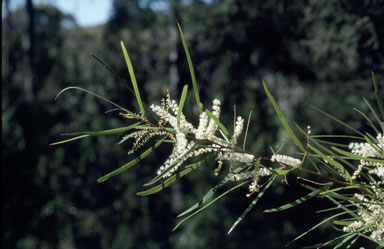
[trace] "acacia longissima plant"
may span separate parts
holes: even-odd
[[[363,113],[359,111],[377,134],[364,133],[358,130],[319,109],[312,107],[317,111],[354,132],[356,136],[342,135],[312,135],[310,127],[305,130],[298,128],[298,132],[306,139],[306,143],[302,143],[287,121],[268,88],[266,83],[262,82],[265,92],[281,122],[302,156],[298,158],[272,151],[271,156],[264,156],[245,150],[245,146],[238,145],[240,135],[247,132],[248,127],[243,117],[235,115],[233,134],[229,133],[225,125],[220,121],[221,103],[218,99],[214,99],[209,109],[201,103],[191,58],[180,26],[178,26],[185,51],[191,75],[191,81],[199,113],[197,127],[188,121],[183,112],[184,105],[188,91],[188,85],[184,85],[179,102],[172,99],[169,91],[159,104],[145,105],[142,101],[131,62],[123,42],[121,44],[133,87],[132,92],[135,96],[140,109],[139,113],[132,112],[105,98],[79,87],[68,87],[58,94],[71,89],[84,91],[112,104],[120,110],[122,116],[135,121],[132,125],[103,131],[72,133],[72,138],[51,144],[56,145],[95,135],[104,135],[130,132],[122,138],[121,143],[132,138],[134,142],[129,154],[134,154],[142,147],[153,141],[153,137],[157,138],[154,144],[130,162],[98,179],[98,182],[103,182],[137,164],[163,143],[168,142],[173,143],[173,150],[167,159],[159,166],[153,179],[144,185],[149,188],[137,194],[143,196],[157,193],[198,168],[213,162],[217,165],[213,172],[217,176],[226,161],[229,165],[229,170],[216,186],[206,193],[201,200],[179,215],[182,219],[173,229],[177,228],[184,222],[230,192],[243,186],[248,186],[247,198],[255,198],[249,206],[230,228],[228,233],[232,232],[236,226],[258,202],[275,180],[300,171],[324,180],[320,182],[309,178],[304,180],[302,186],[309,191],[306,195],[290,203],[264,211],[275,212],[292,208],[316,196],[321,196],[334,203],[335,207],[322,212],[329,212],[330,216],[298,236],[293,241],[297,240],[325,223],[330,222],[341,231],[339,236],[312,246],[311,248],[351,246],[360,239],[367,239],[376,243],[378,248],[384,248],[384,110],[379,88],[373,72],[372,76],[378,111],[373,106],[366,102],[376,120],[371,120]],[[335,138],[341,137],[352,140],[349,144],[322,143],[330,137]],[[220,195],[215,196],[218,189],[226,186],[231,186]],[[154,121],[148,118],[148,111],[153,115]],[[99,58],[94,57],[100,62],[104,64]]]

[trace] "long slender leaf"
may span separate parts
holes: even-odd
[[[376,113],[376,112],[370,103],[364,98],[363,99],[364,101],[369,108],[371,112],[375,118],[378,123],[380,124],[381,120],[380,122],[380,119]],[[378,133],[380,132],[375,132]]]
[[[373,138],[374,140],[375,138],[368,134],[371,138],[371,140],[368,136],[364,136],[365,139],[370,146],[379,153],[383,153],[383,150],[377,146],[377,145],[372,142]]]
[[[374,87],[375,95],[379,108],[382,117],[383,123],[384,121],[384,110],[382,97],[380,95],[378,83],[377,83],[375,75],[373,71],[371,72],[372,76],[372,79]],[[384,130],[384,123],[382,127]]]
[[[329,186],[326,186],[319,189],[317,189],[298,199],[294,201],[276,208],[275,208],[264,210],[265,213],[277,212],[285,210],[296,206],[319,194],[320,193]]]
[[[347,213],[352,217],[356,218],[357,219],[361,219],[355,212],[350,209],[345,205],[339,204],[341,203],[336,200],[333,198],[342,199],[351,203],[351,202],[350,198],[348,198],[343,195],[341,195],[337,193],[327,193],[329,194],[325,195],[328,199],[332,201],[336,206],[343,210]]]
[[[202,105],[200,101],[199,93],[197,85],[196,80],[194,69],[191,57],[185,40],[183,32],[179,23],[177,23],[178,28],[180,33],[181,38],[184,49],[187,59],[191,77],[192,82],[195,95],[196,102],[198,106],[200,114],[204,112],[203,111]]]
[[[362,189],[363,187],[363,186],[359,184],[355,184],[353,185],[340,187],[328,190],[325,191],[321,193],[321,195],[325,195],[332,192],[337,192],[342,190],[351,189]]]
[[[331,142],[325,140],[317,139],[315,140],[319,142],[319,143],[327,145],[331,145],[341,147],[348,148],[348,145],[339,143]]]
[[[186,210],[177,216],[178,217],[180,217],[188,214],[199,208],[201,206],[205,204],[214,194],[215,193],[226,183],[236,174],[242,172],[245,168],[250,167],[244,164],[239,167],[235,169],[230,173],[222,180],[221,180],[219,184],[218,184],[212,188],[203,196],[202,200],[196,203]]]
[[[208,109],[206,109],[204,110],[207,115],[214,120],[214,121],[219,127],[221,129],[225,135],[226,136],[230,135],[229,134],[229,133],[225,126],[220,122],[218,118],[211,113]]]
[[[80,136],[79,136],[68,139],[65,140],[52,143],[49,145],[52,146],[57,145],[69,142],[80,139],[91,136],[89,135],[82,135]]]
[[[362,137],[347,135],[311,135],[312,138],[343,138],[358,139],[363,140],[363,138]]]
[[[191,151],[195,150],[196,146],[195,148],[196,145],[182,155],[180,157],[173,161],[173,163],[166,168],[162,173],[156,176],[151,180],[147,183],[144,184],[144,186],[149,186],[154,184],[158,182],[162,179],[163,179],[164,175],[168,174],[175,166],[187,158]]]
[[[324,111],[323,111],[320,109],[312,105],[308,105],[312,108],[328,117],[333,120],[349,129],[357,134],[361,135],[359,136],[364,136],[364,134],[352,127],[346,123],[329,114]]]
[[[80,132],[66,133],[62,135],[88,135],[92,136],[107,135],[121,133],[132,129],[141,124],[141,122],[137,122],[129,126],[117,128],[105,130],[103,131],[95,131],[97,132],[90,131]]]
[[[68,90],[74,89],[75,90],[79,90],[85,92],[103,100],[126,112],[128,113],[132,113],[130,111],[111,101],[105,98],[90,91],[82,88],[80,87],[70,86],[72,87],[68,87],[60,91],[55,98],[55,100],[63,93]]]
[[[370,158],[359,156],[343,150],[339,149],[335,147],[330,147],[337,152],[350,158],[352,158],[356,160],[361,160],[375,162],[384,163],[384,160],[382,159],[378,159]]]
[[[93,58],[109,71],[118,80],[120,84],[121,83],[123,87],[125,87],[130,91],[132,95],[135,95],[133,89],[128,85],[126,81],[119,76],[112,68],[101,59],[95,55],[91,53],[90,56]]]
[[[299,148],[301,151],[306,152],[305,148],[304,147],[293,131],[292,129],[286,120],[280,108],[274,98],[269,91],[265,82],[263,80],[262,84],[263,82],[264,89],[278,116],[282,124],[289,134],[292,139]]]
[[[314,152],[336,168],[342,173],[345,174],[349,181],[352,182],[352,178],[347,170],[338,162],[329,157],[323,153],[319,150],[310,145],[309,144],[309,148],[314,151]]]
[[[356,108],[353,108],[353,110],[354,110],[360,114],[360,115],[364,117],[369,124],[375,131],[377,133],[379,133],[379,131],[375,125],[365,113]],[[366,101],[365,98],[364,100]]]
[[[150,195],[158,192],[166,188],[178,179],[179,179],[186,175],[195,170],[201,166],[211,161],[217,155],[211,155],[196,163],[189,165],[189,167],[180,172],[177,173],[166,180],[162,183],[152,188],[136,193],[137,195],[142,196]]]
[[[140,122],[138,122],[130,126],[112,129],[102,131],[94,132],[78,132],[62,134],[63,135],[77,135],[79,136],[75,137],[61,141],[50,144],[51,146],[65,143],[79,139],[80,139],[91,136],[107,135],[112,134],[120,133],[131,129],[140,124]]]
[[[269,181],[268,183],[263,189],[251,203],[248,207],[240,216],[235,222],[230,229],[227,234],[230,234],[234,229],[241,221],[252,209],[256,204],[258,201],[264,194],[268,188],[269,188],[276,178],[277,175],[274,175]]]
[[[245,181],[237,185],[226,191],[217,197],[206,205],[197,210],[193,213],[182,220],[174,227],[172,231],[174,231],[184,222],[196,214],[202,211],[221,198],[226,195],[230,192],[240,187],[249,182],[249,180],[247,181]]]
[[[351,248],[352,245],[356,243],[355,242],[360,238],[360,235],[358,235],[354,238],[356,239],[354,239],[350,242],[346,248],[347,249]]]
[[[92,57],[104,67],[114,75],[114,76],[122,86],[128,89],[133,96],[135,96],[134,90],[132,89],[125,79],[121,78],[112,68],[101,59],[95,55],[93,54],[91,54],[91,58]],[[157,121],[159,120],[158,116],[151,110],[147,104],[143,102],[144,107],[146,108],[147,112],[149,112],[152,117]]]
[[[184,105],[188,90],[188,85],[186,85],[183,87],[182,94],[180,99],[179,106],[177,116],[177,125],[180,130],[180,120],[182,112],[182,110]]]
[[[342,215],[346,213],[345,212],[341,212],[341,213],[336,214],[323,220],[305,232],[301,234],[295,238],[285,246],[287,247],[294,242],[299,239],[303,237],[312,231],[319,227],[325,223],[326,223],[337,217]]]
[[[126,164],[115,170],[98,179],[97,182],[101,183],[116,175],[117,175],[123,172],[136,164],[146,157],[155,149],[165,140],[165,137],[160,140],[154,145],[150,148],[148,149],[139,156]]]
[[[335,157],[337,157],[337,154],[333,151],[324,146],[315,139],[314,140],[311,136],[310,138],[310,142],[315,145],[319,148],[325,152],[329,155]],[[342,158],[339,158],[342,163],[355,171],[356,167],[348,161]]]
[[[130,59],[124,44],[123,41],[120,41],[124,56],[127,66],[130,76],[134,91],[140,110],[143,116],[144,114],[145,116],[145,110],[141,99],[140,94],[137,83],[133,68],[133,66]]]

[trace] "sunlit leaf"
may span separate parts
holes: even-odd
[[[305,148],[297,137],[288,123],[280,108],[272,95],[269,91],[265,82],[263,80],[263,83],[264,89],[278,116],[282,124],[286,130],[289,134],[292,139],[299,148],[301,151],[306,152]]]
[[[145,115],[145,110],[141,99],[140,94],[137,83],[133,68],[131,61],[127,52],[124,44],[122,40],[121,42],[121,46],[123,51],[124,56],[127,66],[131,79],[131,80],[136,98],[137,101],[142,115]]]
[[[181,38],[184,49],[187,59],[190,73],[194,91],[197,105],[199,109],[200,115],[203,111],[202,105],[200,101],[199,93],[197,85],[196,80],[194,69],[191,57],[185,40],[183,32],[179,23],[177,23],[178,28],[180,33]]]

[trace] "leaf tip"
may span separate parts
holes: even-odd
[[[102,177],[96,180],[98,181],[96,182],[101,183],[107,180],[105,177]]]

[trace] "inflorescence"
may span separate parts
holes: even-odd
[[[215,153],[218,166],[214,171],[214,175],[218,175],[223,165],[223,161],[230,161],[232,171],[232,163],[237,162],[250,165],[246,171],[234,175],[231,179],[236,181],[250,179],[252,178],[249,189],[250,194],[258,191],[259,187],[258,182],[260,177],[270,175],[270,171],[258,164],[254,155],[236,151],[236,144],[240,135],[241,135],[244,127],[244,119],[239,115],[235,121],[233,136],[229,139],[221,132],[222,137],[218,137],[217,134],[220,128],[215,120],[209,116],[206,112],[202,112],[199,116],[199,123],[197,128],[185,119],[185,115],[181,112],[179,124],[177,118],[179,110],[179,106],[177,102],[171,99],[169,91],[164,99],[163,97],[160,105],[153,105],[149,106],[155,115],[159,116],[160,120],[155,127],[148,125],[147,129],[137,132],[131,136],[136,140],[133,147],[130,152],[131,153],[139,148],[152,137],[156,135],[168,136],[175,143],[172,152],[162,165],[157,169],[157,174],[165,178],[172,176],[185,161],[192,157],[208,153]],[[214,99],[212,105],[212,115],[220,119],[221,103],[218,99]],[[165,129],[166,124],[170,125],[173,129]],[[132,118],[131,115],[126,118]]]

